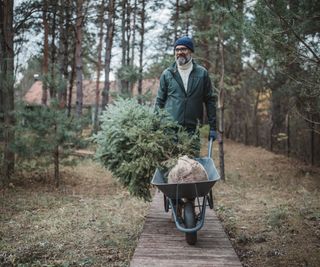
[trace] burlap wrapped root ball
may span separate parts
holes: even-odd
[[[177,163],[170,171],[168,175],[168,183],[176,184],[179,183],[191,183],[203,181],[207,181],[208,179],[208,175],[205,169],[200,163],[195,160],[190,158],[187,156],[183,156],[178,159]]]

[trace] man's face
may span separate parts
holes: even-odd
[[[175,56],[176,60],[179,65],[183,65],[187,63],[191,58],[191,50],[187,48],[188,47],[181,45],[177,45],[175,49]]]

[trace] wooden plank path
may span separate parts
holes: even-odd
[[[182,266],[221,267],[241,267],[242,265],[222,227],[214,211],[207,207],[206,212],[206,216],[203,228],[198,231],[198,240],[195,246],[188,245],[185,240],[185,234],[179,231],[171,219],[171,210],[166,214],[163,208],[163,194],[158,191],[155,195],[145,222],[144,227],[129,267],[178,267]]]

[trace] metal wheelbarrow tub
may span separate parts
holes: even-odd
[[[204,223],[207,201],[210,208],[212,209],[213,207],[212,187],[220,178],[220,176],[211,157],[211,153],[213,140],[211,138],[208,147],[208,156],[201,158],[195,158],[205,169],[208,175],[208,180],[204,181],[188,183],[172,183],[168,184],[165,178],[165,174],[158,169],[156,169],[152,179],[151,184],[156,186],[164,195],[164,207],[167,213],[171,207],[173,216],[177,229],[185,233],[187,243],[191,245],[195,244],[197,240],[197,231],[201,229]],[[178,213],[178,206],[184,210],[184,214]],[[196,213],[195,209],[197,206],[200,213]],[[200,203],[200,198],[202,198],[202,206]],[[194,205],[196,201],[199,205]]]
[[[211,189],[216,182],[220,179],[220,176],[211,157],[205,157],[203,158],[195,158],[195,160],[199,162],[205,169],[208,175],[208,181],[204,181],[193,183],[182,183],[168,184],[165,180],[164,174],[157,168],[155,172],[151,184],[157,186],[160,191],[164,193],[168,198],[175,199],[187,198],[189,199],[198,197],[202,197],[208,194]]]

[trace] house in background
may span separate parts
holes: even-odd
[[[95,89],[96,91],[96,81],[84,80],[83,83],[83,108],[88,110],[92,113],[92,119],[94,115],[96,96]],[[29,105],[41,105],[41,101],[43,92],[42,87],[42,81],[36,80],[31,87],[26,93],[23,98],[23,101]],[[145,93],[150,92],[152,99],[155,99],[157,92],[159,84],[159,80],[153,79],[147,79],[142,81],[142,94],[147,94]],[[113,81],[110,83],[109,102],[111,104],[115,96],[120,94],[119,85],[118,87],[117,81]],[[74,110],[76,103],[76,88],[74,85],[72,92],[71,105]],[[100,104],[102,97],[102,91],[104,86],[104,82],[100,82],[99,86],[100,96]],[[139,95],[138,94],[137,84],[135,84],[133,90],[133,96]],[[50,101],[50,97],[48,92],[48,104]]]

